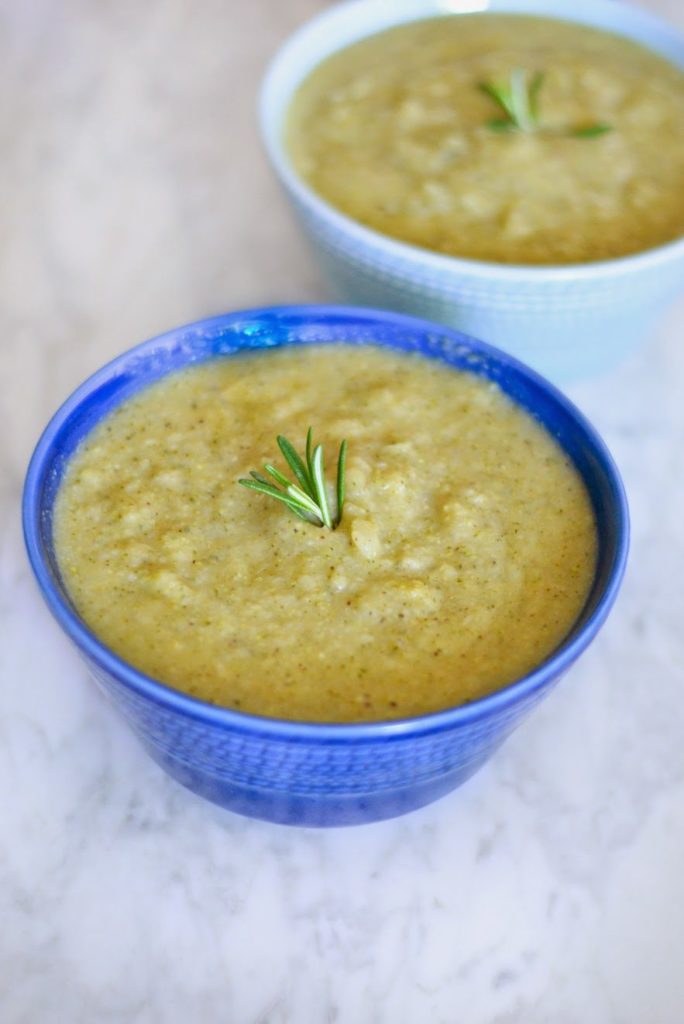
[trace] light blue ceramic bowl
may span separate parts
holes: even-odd
[[[603,443],[580,413],[552,386],[508,356],[445,327],[395,314],[342,307],[283,307],[235,313],[179,328],[145,343],[120,356],[84,383],[56,413],[37,445],[26,478],[23,508],[24,530],[29,557],[45,601],[107,695],[126,718],[153,758],[179,782],[201,795],[233,811],[282,823],[324,826],[357,823],[399,815],[439,797],[465,780],[484,763],[532,707],[547,693],[596,635],[613,603],[623,574],[628,542],[627,506],[617,471]],[[166,687],[121,660],[87,628],[75,610],[61,580],[53,545],[52,510],[65,466],[77,445],[108,412],[153,380],[192,363],[248,350],[315,343],[377,345],[417,352],[491,379],[548,428],[571,458],[586,483],[595,509],[600,544],[596,578],[584,609],[567,638],[537,670],[495,694],[462,707],[407,720],[356,725],[321,725],[267,719],[213,706]]]
[[[585,23],[632,38],[684,68],[684,39],[672,28],[651,15],[618,0],[354,0],[336,5],[297,31],[278,53],[265,78],[261,98],[262,134],[270,159],[316,252],[317,261],[336,295],[347,301],[396,310],[434,319],[498,345],[561,384],[608,369],[648,335],[662,310],[681,288],[684,277],[684,239],[632,256],[608,261],[559,267],[512,266],[443,256],[388,238],[349,219],[315,194],[293,169],[284,146],[283,129],[287,110],[298,85],[323,58],[363,37],[399,23],[446,13],[499,12],[541,14]]]

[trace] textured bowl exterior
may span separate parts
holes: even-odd
[[[237,813],[289,824],[324,826],[356,823],[396,816],[433,800],[463,782],[490,757],[525,714],[548,692],[596,634],[614,601],[624,570],[628,541],[627,507],[618,474],[603,444],[583,417],[550,385],[503,353],[446,328],[403,316],[346,307],[283,307],[231,314],[183,327],[138,346],[99,371],[71,396],[50,422],[36,449],[25,481],[23,515],[28,554],[42,593],[57,620],[83,656],[95,680],[131,725],[153,758],[177,780],[195,792]],[[79,618],[61,581],[52,540],[52,509],[65,466],[78,444],[104,415],[146,384],[191,363],[246,350],[312,343],[372,344],[418,352],[496,381],[514,400],[545,424],[575,463],[586,482],[596,511],[600,551],[596,580],[583,612],[568,638],[539,669],[505,689],[466,706],[414,719],[358,725],[323,725],[267,719],[212,706],[168,688],[134,669],[101,644]]]
[[[649,333],[663,310],[681,288],[684,277],[684,239],[632,256],[614,260],[560,267],[508,266],[444,256],[390,239],[349,219],[315,194],[293,170],[284,146],[283,128],[290,101],[302,79],[326,56],[360,38],[402,22],[450,12],[454,6],[434,0],[355,0],[337,5],[300,29],[278,53],[264,81],[261,100],[262,135],[270,158],[332,291],[346,301],[400,311],[445,323],[503,348],[555,381],[564,382],[602,372],[617,363]],[[615,0],[466,0],[456,6],[459,14],[477,11],[542,14],[585,23],[630,37],[684,68],[684,39],[673,29],[651,15]]]
[[[468,779],[488,759],[531,708],[543,697],[552,683],[495,715],[486,715],[457,730],[444,728],[418,735],[411,731],[357,738],[353,743],[346,737],[324,736],[304,742],[251,730],[227,729],[223,723],[188,716],[140,696],[88,658],[93,677],[124,715],[155,761],[182,785],[231,811],[280,823],[319,827],[355,824],[398,816],[439,798]]]

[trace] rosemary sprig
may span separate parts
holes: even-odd
[[[535,132],[539,127],[538,97],[545,75],[537,71],[528,84],[527,74],[522,68],[516,68],[511,73],[508,80],[493,82],[481,82],[479,89],[499,106],[505,117],[487,121],[487,127],[496,131],[518,130],[527,133]]]
[[[504,116],[488,120],[485,124],[490,130],[500,132],[518,131],[529,134],[550,131],[541,125],[539,110],[539,96],[545,77],[544,72],[536,72],[530,78],[524,69],[515,68],[506,80],[479,82],[479,89],[497,104]],[[612,130],[612,126],[602,121],[564,130],[560,133],[575,138],[587,138],[600,136]]]
[[[336,491],[336,511],[333,517],[328,498],[324,475],[324,459],[322,445],[313,446],[313,430],[309,427],[306,440],[305,459],[300,456],[292,444],[280,434],[276,439],[280,450],[297,481],[296,485],[271,464],[265,464],[264,469],[280,487],[276,486],[260,473],[251,470],[251,479],[241,478],[238,482],[248,488],[272,497],[286,505],[299,518],[313,525],[334,530],[341,521],[344,503],[346,486],[345,480],[347,441],[342,441],[338,457]]]

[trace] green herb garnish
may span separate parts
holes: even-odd
[[[537,72],[528,84],[527,74],[523,69],[517,68],[511,72],[508,81],[482,82],[479,86],[480,90],[497,104],[505,116],[487,122],[487,127],[496,131],[506,131],[517,130],[531,134],[539,129],[538,97],[544,78],[543,72]]]
[[[305,460],[300,456],[290,442],[280,434],[277,438],[278,445],[297,482],[293,483],[271,464],[265,464],[264,469],[281,487],[276,487],[263,475],[252,470],[251,479],[239,479],[239,483],[248,488],[270,496],[283,503],[299,518],[318,527],[325,526],[333,531],[341,521],[346,489],[345,477],[347,441],[342,440],[338,458],[336,488],[336,515],[332,516],[325,483],[322,445],[313,446],[313,434],[310,426],[306,440]]]
[[[529,134],[544,132],[552,133],[541,125],[539,111],[539,96],[545,77],[543,72],[537,72],[530,77],[524,69],[516,68],[510,74],[508,80],[478,83],[480,90],[497,104],[504,116],[490,120],[485,124],[490,130],[500,132],[518,131]],[[612,126],[606,123],[599,122],[568,129],[559,133],[574,138],[588,138],[602,135],[612,130]]]
[[[599,136],[611,131],[612,130],[612,126],[606,123],[598,122],[574,129],[570,133],[573,137],[580,138],[587,138]]]

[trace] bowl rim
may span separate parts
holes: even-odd
[[[22,522],[28,558],[43,597],[60,626],[85,657],[137,695],[184,715],[241,733],[267,735],[275,739],[305,742],[316,741],[343,742],[425,735],[482,719],[519,703],[561,676],[593,639],[609,613],[622,582],[629,548],[629,513],[625,492],[617,467],[603,440],[581,411],[550,382],[512,356],[455,329],[412,316],[355,306],[308,304],[249,308],[191,322],[164,332],[126,350],[98,369],[70,394],[53,415],[38,440],[27,469],[22,498]],[[492,693],[465,704],[415,717],[356,723],[328,723],[272,718],[214,705],[170,687],[132,666],[108,648],[72,609],[56,583],[43,551],[44,488],[55,445],[66,422],[106,383],[119,376],[123,370],[134,371],[139,355],[181,345],[186,351],[191,338],[240,321],[290,316],[317,321],[327,317],[444,334],[505,369],[522,375],[574,421],[606,476],[613,504],[611,522],[615,543],[615,556],[592,613],[577,634],[568,642],[564,641],[537,668]],[[158,379],[177,369],[172,367],[158,375]]]
[[[387,0],[343,0],[328,10],[322,11],[299,26],[278,48],[267,67],[259,92],[258,111],[262,144],[278,178],[300,203],[341,236],[350,236],[361,249],[381,252],[396,264],[419,266],[446,280],[449,276],[523,284],[537,283],[543,278],[546,283],[597,280],[654,269],[684,254],[684,234],[667,242],[623,256],[594,261],[560,264],[510,264],[443,254],[395,238],[362,224],[335,207],[312,189],[296,170],[287,153],[282,118],[274,131],[272,124],[272,105],[280,91],[279,78],[290,63],[294,63],[302,41],[332,23],[353,15],[357,8],[387,10]],[[433,17],[486,13],[492,4],[503,4],[500,13],[535,14],[557,20],[569,20],[592,27],[592,23],[572,16],[578,5],[572,0],[556,0],[556,6],[545,14],[528,9],[529,0],[470,0],[456,10],[446,1],[428,0],[421,13],[402,14],[404,7],[396,4],[396,18],[382,28],[360,35],[358,39],[416,20],[427,20]],[[674,25],[644,9],[612,0],[591,0],[591,4],[651,27],[681,48],[684,73],[684,36]],[[314,68],[309,68],[297,80],[283,104],[284,112],[288,109],[296,90]],[[322,54],[321,61],[355,43],[351,42]],[[407,12],[413,0],[407,0]]]

